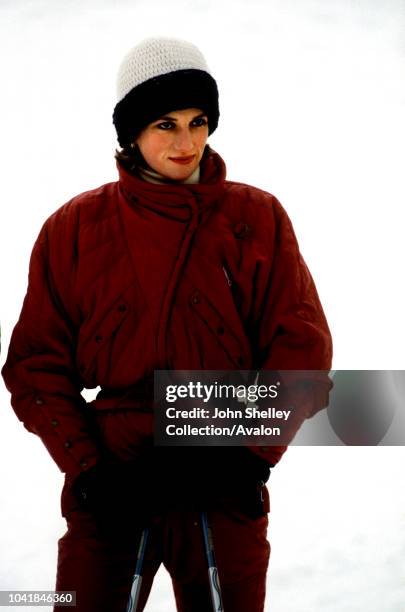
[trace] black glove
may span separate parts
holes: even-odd
[[[165,509],[216,510],[236,509],[252,518],[265,515],[262,489],[270,474],[270,465],[245,447],[161,447],[156,449],[160,467],[159,490],[161,496],[160,507]]]
[[[135,461],[125,462],[108,459],[102,460],[93,467],[79,475],[73,483],[73,491],[81,507],[93,515],[98,528],[105,537],[118,541],[125,538],[138,536],[142,528],[150,524],[154,517],[172,510],[221,510],[234,509],[253,518],[263,515],[262,487],[269,477],[270,469],[268,463],[244,447],[153,447],[143,452]]]
[[[151,455],[148,451],[139,460],[128,462],[105,459],[101,460],[93,467],[81,473],[75,480],[72,487],[75,495],[81,507],[92,514],[99,530],[106,538],[118,540],[132,536],[138,535],[141,529],[150,523],[153,516],[156,512],[154,492],[158,486],[154,480],[155,472]]]

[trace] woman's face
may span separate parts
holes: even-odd
[[[208,136],[208,118],[201,109],[191,108],[188,109],[170,112],[151,123],[143,130],[135,141],[148,165],[154,170],[169,179],[181,181],[187,179],[197,167],[202,157]]]

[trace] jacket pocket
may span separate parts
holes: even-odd
[[[250,356],[248,357],[242,344],[232,330],[226,323],[224,318],[204,295],[200,291],[196,290],[190,295],[190,304],[193,310],[196,314],[204,323],[213,335],[215,336],[216,340],[225,352],[234,366],[238,368],[250,368]]]
[[[93,321],[89,321],[89,326],[83,325],[79,337],[77,355],[77,365],[81,376],[85,383],[86,387],[90,388],[98,386],[103,378],[104,380],[110,365],[109,358],[114,342],[119,331],[130,310],[130,304],[124,299],[118,299],[110,308],[105,316],[95,325]]]

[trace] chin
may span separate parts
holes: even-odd
[[[185,180],[195,171],[197,166],[195,166],[190,169],[191,168],[183,168],[179,167],[178,169],[171,169],[166,172],[162,172],[163,175],[167,178],[172,180],[176,180],[180,181]]]

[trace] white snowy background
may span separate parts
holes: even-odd
[[[336,369],[405,369],[404,280],[405,5],[403,0],[175,0],[0,0],[1,111],[0,115],[1,219],[1,291],[2,361],[25,294],[28,260],[34,239],[47,215],[74,195],[116,178],[113,154],[116,143],[111,121],[117,67],[124,53],[139,40],[149,35],[174,35],[193,41],[202,49],[220,86],[221,124],[209,142],[226,159],[229,178],[254,184],[277,195],[292,219],[302,251],[314,277],[334,338]],[[272,545],[266,612],[405,612],[405,449],[401,447],[342,447],[291,447],[271,477],[270,541]],[[9,396],[1,387],[0,408],[0,589],[54,589],[57,541],[66,525],[58,512],[62,477],[39,440],[24,430],[9,406]],[[173,612],[174,602],[167,573],[159,571],[146,611]]]

